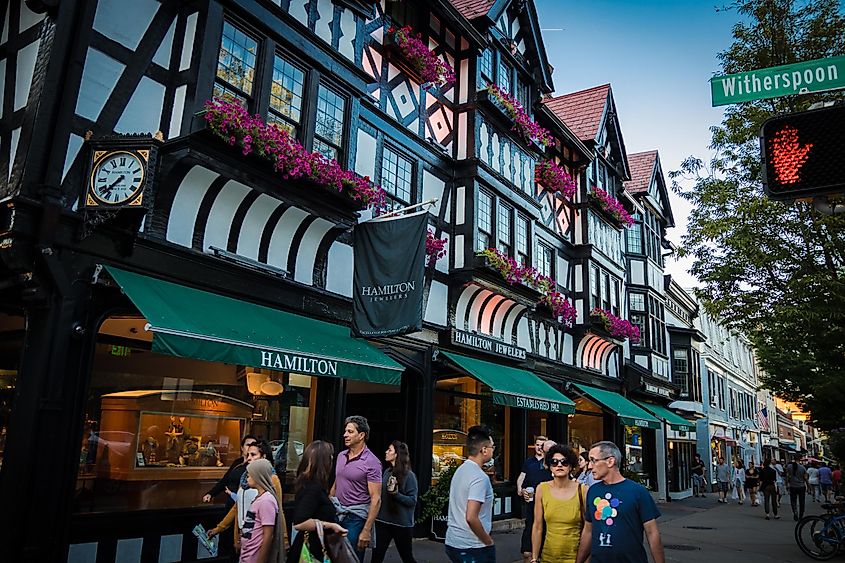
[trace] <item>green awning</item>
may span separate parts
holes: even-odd
[[[634,401],[639,405],[659,418],[668,423],[673,430],[690,432],[696,430],[696,424],[686,419],[674,412],[663,406],[639,401]]]
[[[623,396],[617,393],[581,384],[572,384],[578,389],[587,396],[607,409],[617,414],[621,421],[627,425],[655,429],[659,429],[663,426],[659,420],[637,405]]]
[[[351,338],[349,328],[203,291],[106,266],[107,270],[146,319],[153,334],[152,351],[183,357],[313,375],[352,379],[383,384],[399,385],[403,368],[366,341]]]
[[[457,368],[491,388],[494,403],[507,406],[565,414],[573,413],[575,404],[569,399],[533,373],[522,369],[514,368],[476,359],[450,352],[441,352],[442,355]]]

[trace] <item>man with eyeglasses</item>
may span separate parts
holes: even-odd
[[[452,563],[495,563],[496,557],[494,542],[490,535],[494,495],[490,479],[483,469],[484,465],[493,458],[495,446],[491,430],[485,426],[474,426],[468,429],[466,445],[468,458],[455,472],[451,481],[448,511],[448,526],[445,539],[445,553]]]
[[[643,546],[643,534],[647,538],[654,563],[665,563],[664,552],[656,520],[661,515],[649,492],[641,485],[625,478],[621,475],[622,453],[614,442],[602,441],[593,445],[589,452],[588,465],[598,482],[591,486],[587,493],[584,527],[582,533],[576,563],[584,563],[588,558],[593,563],[648,563],[647,555]]]
[[[203,497],[203,503],[209,503],[216,496],[225,491],[237,491],[243,474],[246,469],[246,460],[248,453],[249,447],[256,444],[257,440],[255,436],[249,434],[244,436],[241,442],[241,452],[242,456],[236,457],[232,462],[229,468],[223,476]],[[228,510],[235,504],[230,494],[226,494],[225,506]]]
[[[532,531],[534,519],[534,492],[540,483],[553,480],[550,469],[546,467],[544,445],[548,438],[541,435],[536,437],[534,445],[535,455],[526,459],[522,466],[521,472],[517,479],[517,494],[523,498],[524,502],[525,525],[521,541],[521,549],[523,558],[526,563],[530,562],[532,555]]]

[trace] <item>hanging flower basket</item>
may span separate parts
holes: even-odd
[[[605,191],[595,186],[594,185],[589,194],[590,199],[598,204],[601,209],[618,222],[626,227],[630,227],[634,224],[634,220],[620,202],[611,196]]]
[[[413,71],[419,76],[424,86],[429,85],[438,87],[455,84],[456,78],[453,68],[432,52],[421,39],[421,35],[413,32],[411,26],[399,27],[392,26],[387,29],[388,37],[392,39],[401,55],[408,63]]]
[[[542,295],[538,303],[550,309],[553,317],[557,319],[568,327],[572,326],[576,317],[576,311],[563,294],[557,291],[557,282],[550,277],[542,275],[535,268],[521,266],[512,258],[493,248],[489,248],[477,253],[478,256],[484,257],[489,265],[495,270],[511,285],[522,283],[538,291]]]
[[[544,159],[537,163],[535,167],[535,181],[552,193],[559,193],[568,199],[572,199],[575,194],[576,188],[576,183],[564,168],[559,166],[550,160]]]
[[[546,130],[529,117],[521,103],[509,93],[500,88],[494,83],[487,83],[486,91],[491,97],[495,103],[501,107],[514,123],[512,130],[518,132],[526,141],[539,144],[542,148],[552,143],[552,138],[548,131]]]
[[[266,124],[259,115],[251,115],[238,103],[220,98],[215,98],[205,103],[203,113],[208,126],[208,130],[231,146],[240,148],[243,156],[254,155],[272,164],[275,171],[285,180],[299,180],[341,193],[362,206],[373,207],[377,215],[386,207],[386,197],[384,190],[372,182],[369,177],[362,177],[351,171],[345,170],[333,159],[329,159],[317,152],[310,153],[285,131],[271,124]]]
[[[629,339],[632,344],[637,344],[640,340],[640,333],[639,328],[629,322],[614,315],[608,311],[600,308],[595,308],[590,311],[590,316],[593,321],[600,325],[613,337],[622,340]]]

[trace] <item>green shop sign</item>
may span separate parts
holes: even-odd
[[[845,88],[845,56],[828,58],[715,77],[710,80],[713,107],[747,101]]]

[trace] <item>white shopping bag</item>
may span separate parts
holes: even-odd
[[[738,494],[736,486],[735,485],[732,489],[732,493],[731,496],[732,500],[738,500],[739,497]]]

